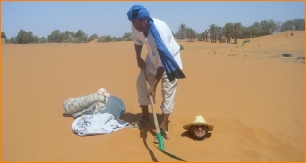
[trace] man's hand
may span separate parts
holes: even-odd
[[[155,97],[156,87],[152,86],[151,86],[148,91],[147,96],[149,99],[150,97],[148,96],[152,96],[152,98],[155,105]]]
[[[148,94],[147,95],[149,99],[149,96],[152,96],[154,104],[155,104],[155,98],[156,88],[164,72],[164,68],[162,67],[158,67],[157,72],[154,79],[152,84],[148,91]]]
[[[139,68],[142,69],[146,68],[146,66],[145,62],[141,57],[137,57],[137,63]]]

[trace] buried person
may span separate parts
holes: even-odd
[[[193,139],[198,140],[203,140],[208,135],[208,131],[212,131],[214,127],[214,126],[207,123],[203,117],[204,116],[199,115],[195,117],[193,122],[185,125],[182,127],[187,130],[188,130],[188,132]]]

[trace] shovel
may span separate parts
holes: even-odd
[[[159,143],[158,149],[162,150],[163,152],[164,150],[164,142],[162,136],[160,132],[160,130],[157,118],[155,109],[153,100],[152,96],[149,96],[150,102],[151,108],[152,106],[152,111],[153,115],[154,123],[156,131],[156,136]],[[150,87],[149,81],[148,83],[148,79],[145,68],[143,69],[142,69],[146,79],[146,83],[147,89],[148,91]]]
[[[185,161],[186,163],[186,161],[174,155],[169,153],[164,150],[164,142],[162,136],[160,132],[160,130],[157,118],[155,109],[153,100],[152,96],[149,96],[150,102],[151,108],[152,106],[152,111],[153,115],[154,123],[156,131],[156,136],[159,144],[157,148],[162,152],[170,157],[181,161]],[[146,79],[146,83],[147,89],[148,91],[150,87],[150,85],[148,81],[148,79],[145,68],[142,69]]]

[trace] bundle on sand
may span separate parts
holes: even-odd
[[[64,110],[67,115],[72,115],[72,117],[76,118],[82,115],[94,115],[100,113],[108,113],[113,114],[115,118],[119,118],[125,111],[125,105],[121,99],[117,97],[113,96],[108,96],[95,93],[85,96],[74,98],[70,98],[65,101],[64,100],[63,106]]]

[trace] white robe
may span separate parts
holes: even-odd
[[[130,123],[117,119],[115,119],[113,115],[108,113],[102,113],[104,114],[87,115],[83,115],[74,120],[72,124],[72,131],[79,136],[83,136],[101,134],[106,134],[122,129]]]

